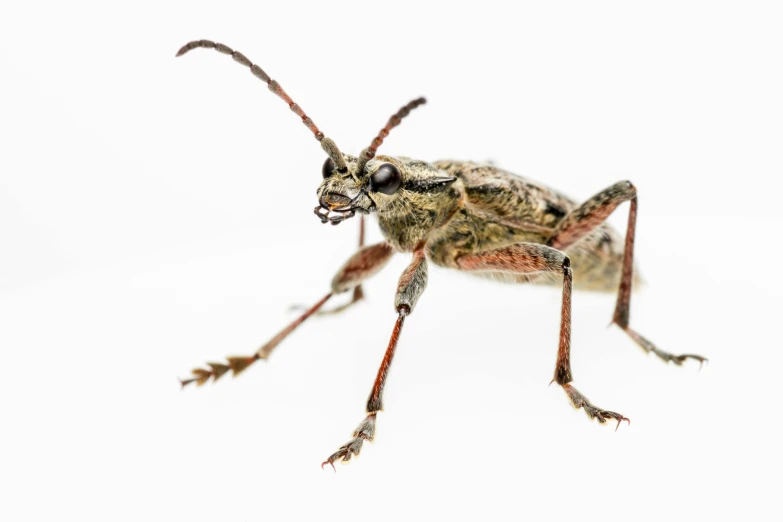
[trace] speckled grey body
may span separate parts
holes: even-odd
[[[329,158],[323,165],[315,214],[322,223],[336,225],[359,214],[376,214],[385,242],[364,246],[364,216],[360,216],[359,249],[335,275],[329,292],[250,356],[228,357],[226,363],[207,362],[208,368],[195,368],[190,378],[181,380],[183,386],[216,380],[230,371],[236,376],[258,360],[266,360],[277,345],[313,314],[340,312],[363,299],[362,283],[385,265],[395,251],[412,253],[412,260],[399,279],[394,305],[397,318],[366,406],[367,415],[353,433],[352,438],[324,461],[321,467],[347,461],[360,453],[363,443],[374,439],[377,413],[383,409],[383,392],[405,319],[412,313],[428,282],[428,261],[445,267],[506,281],[562,284],[561,319],[557,357],[553,381],[563,388],[571,404],[602,424],[610,419],[631,422],[624,415],[597,407],[572,385],[571,356],[571,299],[573,287],[601,291],[618,290],[613,322],[645,351],[678,365],[689,359],[702,363],[707,359],[694,353],[677,355],[661,350],[629,326],[631,291],[635,273],[633,255],[638,204],[637,189],[628,181],[619,181],[578,205],[575,201],[543,185],[489,165],[458,161],[424,162],[403,157],[375,156],[384,139],[411,111],[427,102],[418,97],[399,109],[358,157],[343,154],[335,142],[326,136],[282,88],[280,84],[242,54],[225,45],[208,40],[195,40],[181,47],[178,57],[198,48],[213,49],[232,58],[247,69],[285,103],[313,135]],[[624,240],[604,221],[623,202],[629,202],[628,221]],[[332,296],[353,291],[352,301],[327,311],[319,310]]]
[[[461,161],[439,161],[432,163],[401,157],[379,156],[368,163],[365,174],[361,177],[355,172],[356,158],[345,154],[348,171],[324,180],[318,194],[341,194],[349,198],[354,197],[372,173],[383,163],[392,163],[400,169],[404,180],[401,189],[391,197],[381,194],[363,195],[367,209],[374,209],[383,237],[399,252],[412,252],[423,243],[428,259],[439,266],[458,269],[457,258],[467,254],[473,254],[521,242],[547,244],[568,214],[579,206],[575,201],[546,186],[493,166]],[[620,235],[608,224],[602,223],[586,236],[564,250],[571,257],[575,288],[612,292],[616,290],[620,279],[623,254],[623,242]],[[494,272],[470,272],[475,275],[510,282],[528,282],[560,284],[560,277],[546,273],[531,275]],[[431,180],[450,180],[438,184]]]

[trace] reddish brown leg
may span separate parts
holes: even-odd
[[[364,298],[363,290],[361,284],[354,288],[351,301],[344,305],[336,307],[334,310],[319,312],[324,314],[333,313],[337,313],[347,308]],[[365,218],[363,215],[359,217],[359,239],[358,248],[361,249],[364,247],[365,239]]]
[[[320,316],[337,314],[351,307],[364,298],[363,290],[361,284],[353,289],[351,300],[343,304],[339,305],[327,310],[319,310],[316,315]],[[364,247],[365,237],[365,218],[363,215],[359,217],[359,241],[358,248],[361,249]],[[294,305],[290,308],[293,310],[304,309],[304,305]]]
[[[386,243],[381,243],[360,249],[355,253],[338,272],[332,282],[332,291],[308,309],[294,321],[282,330],[268,342],[259,348],[253,355],[228,357],[226,363],[219,363],[211,362],[207,363],[208,368],[197,368],[192,371],[193,377],[179,380],[183,387],[194,382],[198,385],[204,384],[211,378],[216,381],[230,370],[236,376],[258,360],[267,359],[271,353],[278,345],[282,341],[307,319],[314,314],[335,294],[341,293],[355,288],[364,280],[378,272],[389,260],[393,252],[391,246]]]
[[[400,278],[395,298],[395,306],[398,316],[388,346],[374,382],[372,390],[366,406],[367,416],[354,431],[351,439],[321,464],[322,468],[328,464],[334,468],[334,462],[338,461],[347,462],[355,455],[359,455],[364,441],[372,442],[374,438],[377,413],[383,409],[382,394],[405,318],[411,313],[424,290],[427,282],[427,265],[422,248],[414,252],[414,256],[412,261]]]
[[[692,354],[674,355],[659,349],[629,326],[630,305],[633,276],[633,261],[636,219],[638,204],[636,188],[628,181],[622,181],[597,194],[565,217],[549,241],[549,246],[560,249],[566,249],[573,245],[590,233],[598,226],[623,202],[630,201],[630,208],[624,249],[622,273],[613,320],[626,333],[645,351],[654,353],[662,360],[680,365],[688,358],[700,361],[700,366],[706,359],[701,356]]]
[[[227,364],[212,362],[208,362],[209,369],[199,368],[192,370],[193,377],[186,379],[180,379],[182,387],[194,382],[199,386],[204,384],[211,378],[216,381],[231,369],[235,377],[257,360],[266,359],[276,346],[299,326],[303,322],[314,313],[334,295],[330,292],[281,331],[254,354],[250,356],[237,356],[227,357]]]
[[[588,416],[604,424],[609,417],[620,422],[628,419],[617,413],[599,408],[590,403],[578,390],[571,385],[572,377],[570,361],[571,315],[572,274],[570,260],[563,252],[544,245],[528,243],[520,243],[482,253],[462,256],[457,261],[460,268],[464,270],[473,270],[503,272],[533,275],[546,272],[563,274],[563,291],[561,313],[561,325],[559,339],[559,344],[554,381],[561,385],[575,408],[583,408]]]

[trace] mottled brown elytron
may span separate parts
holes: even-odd
[[[638,199],[636,188],[628,181],[620,181],[580,204],[555,190],[493,166],[464,161],[438,161],[430,163],[403,157],[375,156],[379,145],[409,112],[425,102],[422,97],[412,101],[393,115],[371,144],[357,157],[342,153],[334,142],[325,136],[297,104],[260,67],[226,45],[198,39],[183,46],[177,56],[196,48],[211,48],[228,55],[247,68],[290,106],[320,143],[329,157],[324,164],[315,213],[322,222],[336,225],[360,213],[359,251],[352,255],[332,280],[331,291],[251,356],[229,357],[226,363],[208,363],[208,368],[196,368],[191,378],[182,381],[183,386],[193,382],[199,385],[232,371],[235,376],[257,360],[266,359],[277,345],[311,315],[340,312],[363,298],[361,283],[382,269],[394,253],[411,253],[413,259],[400,278],[394,303],[397,316],[392,335],[367,403],[367,416],[355,430],[351,439],[321,465],[348,460],[359,453],[364,440],[373,441],[377,414],[382,408],[382,394],[404,320],[412,313],[427,284],[429,263],[511,282],[557,284],[563,287],[559,344],[553,381],[563,387],[572,405],[600,422],[629,420],[622,415],[595,406],[571,384],[570,350],[571,288],[618,293],[613,321],[642,348],[678,365],[690,358],[702,362],[707,359],[694,354],[674,355],[659,349],[629,326],[630,297],[634,277],[633,250]],[[625,240],[604,221],[621,203],[631,202]],[[364,216],[368,213],[376,216],[385,241],[364,247]],[[334,294],[352,292],[351,301],[330,311],[319,311]]]

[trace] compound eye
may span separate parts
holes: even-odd
[[[334,173],[335,169],[335,164],[331,158],[327,158],[323,165],[322,170],[322,174],[324,179],[328,178]]]
[[[389,195],[393,194],[401,187],[401,174],[398,168],[394,165],[389,163],[385,163],[370,177],[368,190],[375,192],[380,192]]]

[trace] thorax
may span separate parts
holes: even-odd
[[[438,168],[458,178],[453,188],[460,193],[458,203],[449,217],[439,228],[431,230],[427,240],[428,257],[441,266],[454,267],[457,256],[498,248],[509,244],[523,242],[546,243],[557,225],[576,205],[573,201],[561,194],[543,185],[495,167],[468,162],[441,161],[434,163]]]

